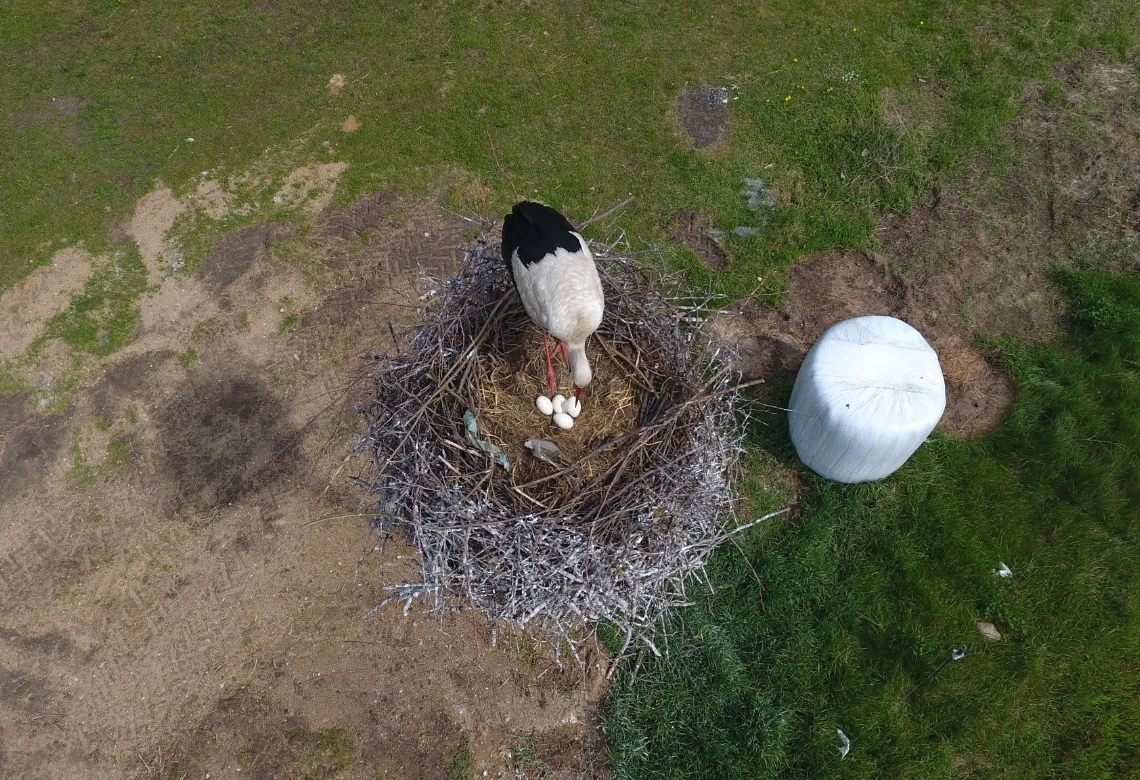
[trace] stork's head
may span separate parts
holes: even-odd
[[[586,356],[584,343],[579,345],[574,345],[566,343],[572,381],[575,386],[575,397],[580,400],[582,389],[592,382],[592,369]]]

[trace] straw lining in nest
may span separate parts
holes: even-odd
[[[645,638],[669,608],[686,603],[685,579],[702,571],[709,554],[730,535],[721,521],[733,519],[735,479],[743,427],[735,406],[739,394],[734,375],[700,334],[700,307],[675,304],[648,273],[605,247],[594,247],[607,304],[603,322],[588,347],[596,372],[574,430],[559,432],[534,409],[535,392],[545,383],[540,334],[524,312],[498,251],[483,235],[468,252],[456,278],[447,282],[407,349],[382,362],[362,444],[372,452],[375,470],[367,483],[389,525],[407,530],[422,559],[422,581],[401,586],[370,613],[393,601],[405,601],[405,612],[418,596],[432,595],[435,606],[471,606],[519,626],[535,625],[554,638],[571,640],[592,623],[607,619],[625,631],[626,645],[635,637]],[[503,448],[511,462],[510,473],[467,438],[463,414],[474,412],[481,434]],[[539,461],[520,445],[530,437],[546,438],[564,448],[570,464],[559,467]]]

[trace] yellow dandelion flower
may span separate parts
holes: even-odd
[[[786,101],[784,102],[789,102],[792,100],[792,96],[790,95],[786,95],[784,99]]]
[[[793,61],[794,63],[798,63],[798,58],[793,57]]]
[[[834,91],[834,88],[829,86],[827,89],[827,93],[828,91],[829,93]]]
[[[924,26],[925,22],[921,20],[920,19],[919,26]]]
[[[858,27],[853,27],[852,30],[852,32],[858,32]]]

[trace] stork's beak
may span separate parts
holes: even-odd
[[[576,401],[580,403],[581,397],[583,392],[583,388],[575,385],[574,392],[574,396]]]

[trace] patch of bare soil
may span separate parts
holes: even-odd
[[[435,205],[377,196],[318,217],[312,235],[296,236],[288,224],[254,225],[224,240],[196,276],[166,276],[140,302],[142,324],[138,340],[80,378],[66,416],[44,417],[22,396],[0,396],[0,711],[0,775],[16,777],[228,777],[445,778],[451,761],[467,744],[477,776],[515,777],[510,749],[522,739],[552,735],[564,749],[551,751],[549,778],[604,776],[594,732],[603,658],[593,658],[587,672],[556,669],[540,648],[498,636],[469,615],[403,617],[395,605],[366,622],[360,617],[388,594],[383,585],[415,577],[411,548],[370,531],[371,508],[349,481],[359,465],[347,456],[361,429],[355,409],[367,396],[365,356],[405,336],[435,281],[422,275],[454,270],[466,222],[441,215]],[[175,208],[159,196],[141,204],[131,232],[150,254],[161,252]]]
[[[674,108],[679,123],[697,148],[703,148],[714,144],[725,136],[728,126],[728,108],[729,96],[726,88],[704,85],[686,85],[677,99]]]
[[[296,432],[290,429],[283,404],[255,372],[244,374],[224,360],[203,370],[197,370],[178,387],[169,403],[157,412],[156,421],[163,434],[162,468],[176,485],[175,512],[192,509],[196,515],[232,505],[254,491],[268,487],[281,478],[293,474],[301,464],[296,457],[288,457]]]
[[[434,275],[450,275],[458,268],[466,235],[472,226],[464,219],[427,207],[421,202],[403,199],[389,192],[378,192],[361,198],[355,202],[329,211],[319,224],[316,232],[322,240],[330,267],[347,273],[350,278],[405,275],[411,273]],[[376,240],[384,235],[385,241]]]
[[[319,214],[327,208],[332,200],[339,177],[347,168],[347,164],[342,162],[314,164],[294,170],[286,179],[283,186],[274,196],[274,201],[281,205],[292,205],[300,207],[311,217]]]
[[[158,182],[153,190],[137,202],[135,213],[126,228],[127,235],[135,241],[148,271],[148,282],[153,285],[159,283],[166,268],[162,261],[169,260],[170,249],[166,243],[166,236],[180,215],[185,212],[186,207],[165,184]]]
[[[1125,271],[1140,270],[1140,104],[1136,67],[1087,57],[1058,65],[1056,74],[1064,100],[1051,99],[1042,85],[1033,85],[1023,94],[1023,111],[1012,127],[1018,148],[1016,164],[995,180],[984,160],[952,191],[939,191],[905,215],[886,215],[876,233],[880,247],[872,253],[810,255],[790,271],[787,296],[777,311],[749,300],[737,313],[718,316],[713,329],[727,342],[738,345],[745,374],[760,378],[796,371],[807,349],[827,327],[842,319],[867,314],[886,314],[903,318],[921,331],[938,352],[948,386],[948,406],[941,427],[951,435],[969,437],[997,427],[1013,400],[1013,384],[976,345],[988,337],[1011,337],[1031,342],[1047,341],[1059,334],[1065,311],[1046,275],[1050,267],[1099,267]],[[918,109],[888,100],[892,125],[920,125],[923,117],[907,114]]]
[[[37,269],[6,292],[0,300],[0,357],[11,358],[22,354],[34,339],[42,335],[43,325],[54,316],[67,309],[74,294],[82,290],[91,272],[92,258],[84,249],[74,247],[57,251],[53,256],[51,262]]]
[[[59,421],[37,413],[30,401],[23,395],[0,395],[0,503],[36,487],[45,470],[45,466],[53,461],[64,444],[66,429]]]
[[[673,213],[671,223],[674,240],[683,244],[698,256],[706,266],[714,270],[724,270],[727,265],[727,256],[721,247],[708,232],[708,227],[697,213],[685,209]]]
[[[202,278],[211,292],[221,295],[243,275],[268,258],[268,248],[294,235],[294,226],[290,221],[259,223],[233,231],[226,236],[217,244],[204,264]]]

